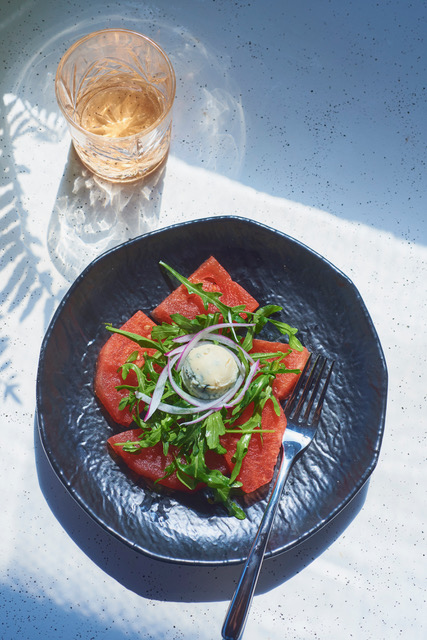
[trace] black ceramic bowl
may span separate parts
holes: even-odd
[[[387,388],[386,364],[376,332],[360,295],[350,280],[322,257],[286,235],[244,218],[218,217],[173,226],[132,240],[99,257],[85,269],[64,297],[48,329],[41,350],[37,383],[37,413],[41,440],[53,468],[74,498],[100,525],[134,549],[159,559],[192,564],[224,564],[244,561],[265,506],[266,490],[240,500],[248,515],[244,522],[227,516],[221,506],[210,506],[202,494],[191,496],[153,487],[127,470],[108,454],[106,438],[123,428],[110,422],[93,393],[94,368],[99,350],[109,336],[104,327],[106,321],[118,327],[139,308],[148,314],[170,291],[157,263],[163,260],[188,277],[207,257],[213,254],[235,279],[263,305],[274,302],[284,307],[281,319],[299,328],[299,336],[309,350],[335,359],[336,365],[316,439],[291,470],[268,546],[268,557],[290,549],[310,536],[340,512],[364,485],[377,463],[384,425]]]

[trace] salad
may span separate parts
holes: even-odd
[[[183,491],[194,491],[204,487],[211,501],[223,503],[229,514],[243,520],[245,513],[234,499],[239,492],[251,493],[271,480],[286,423],[281,402],[292,389],[309,355],[297,337],[297,329],[277,318],[283,307],[271,304],[262,307],[236,283],[214,258],[209,258],[209,277],[198,277],[199,270],[187,279],[163,261],[159,265],[181,284],[151,315],[161,320],[158,325],[141,312],[135,320],[119,328],[105,325],[118,345],[126,345],[125,355],[120,348],[108,362],[117,374],[113,396],[105,400],[103,370],[106,358],[101,350],[95,381],[95,392],[115,420],[133,428],[108,438],[110,447],[131,469],[155,482]],[[257,337],[267,325],[273,327],[281,341],[271,342]],[[133,331],[134,322],[144,330]]]

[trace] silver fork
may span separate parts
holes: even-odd
[[[282,442],[280,466],[276,477],[276,481],[240,578],[226,615],[222,630],[222,639],[227,640],[240,640],[245,626],[270,534],[282,491],[291,468],[295,460],[308,446],[314,437],[319,422],[325,396],[330,379],[334,363],[330,364],[324,378],[327,365],[327,360],[318,355],[310,371],[311,356],[310,356],[291,395],[288,399],[284,408],[288,421]],[[312,415],[313,406],[318,396],[317,404]]]

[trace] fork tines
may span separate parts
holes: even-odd
[[[284,408],[286,416],[294,422],[300,418],[303,409],[305,409],[303,417],[304,421],[308,421],[315,400],[322,382],[327,364],[327,358],[320,355],[316,357],[313,365],[310,370],[311,363],[313,358],[311,353],[308,359],[295,387],[288,399]],[[316,425],[320,418],[324,400],[329,383],[333,368],[334,361],[330,365],[323,382],[323,386],[311,422],[312,425]]]

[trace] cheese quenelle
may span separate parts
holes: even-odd
[[[239,373],[237,365],[233,356],[229,349],[219,345],[208,343],[204,343],[192,348],[185,360],[182,370],[182,380],[188,392],[194,396],[201,399],[208,400],[218,398],[227,392],[235,383]]]

